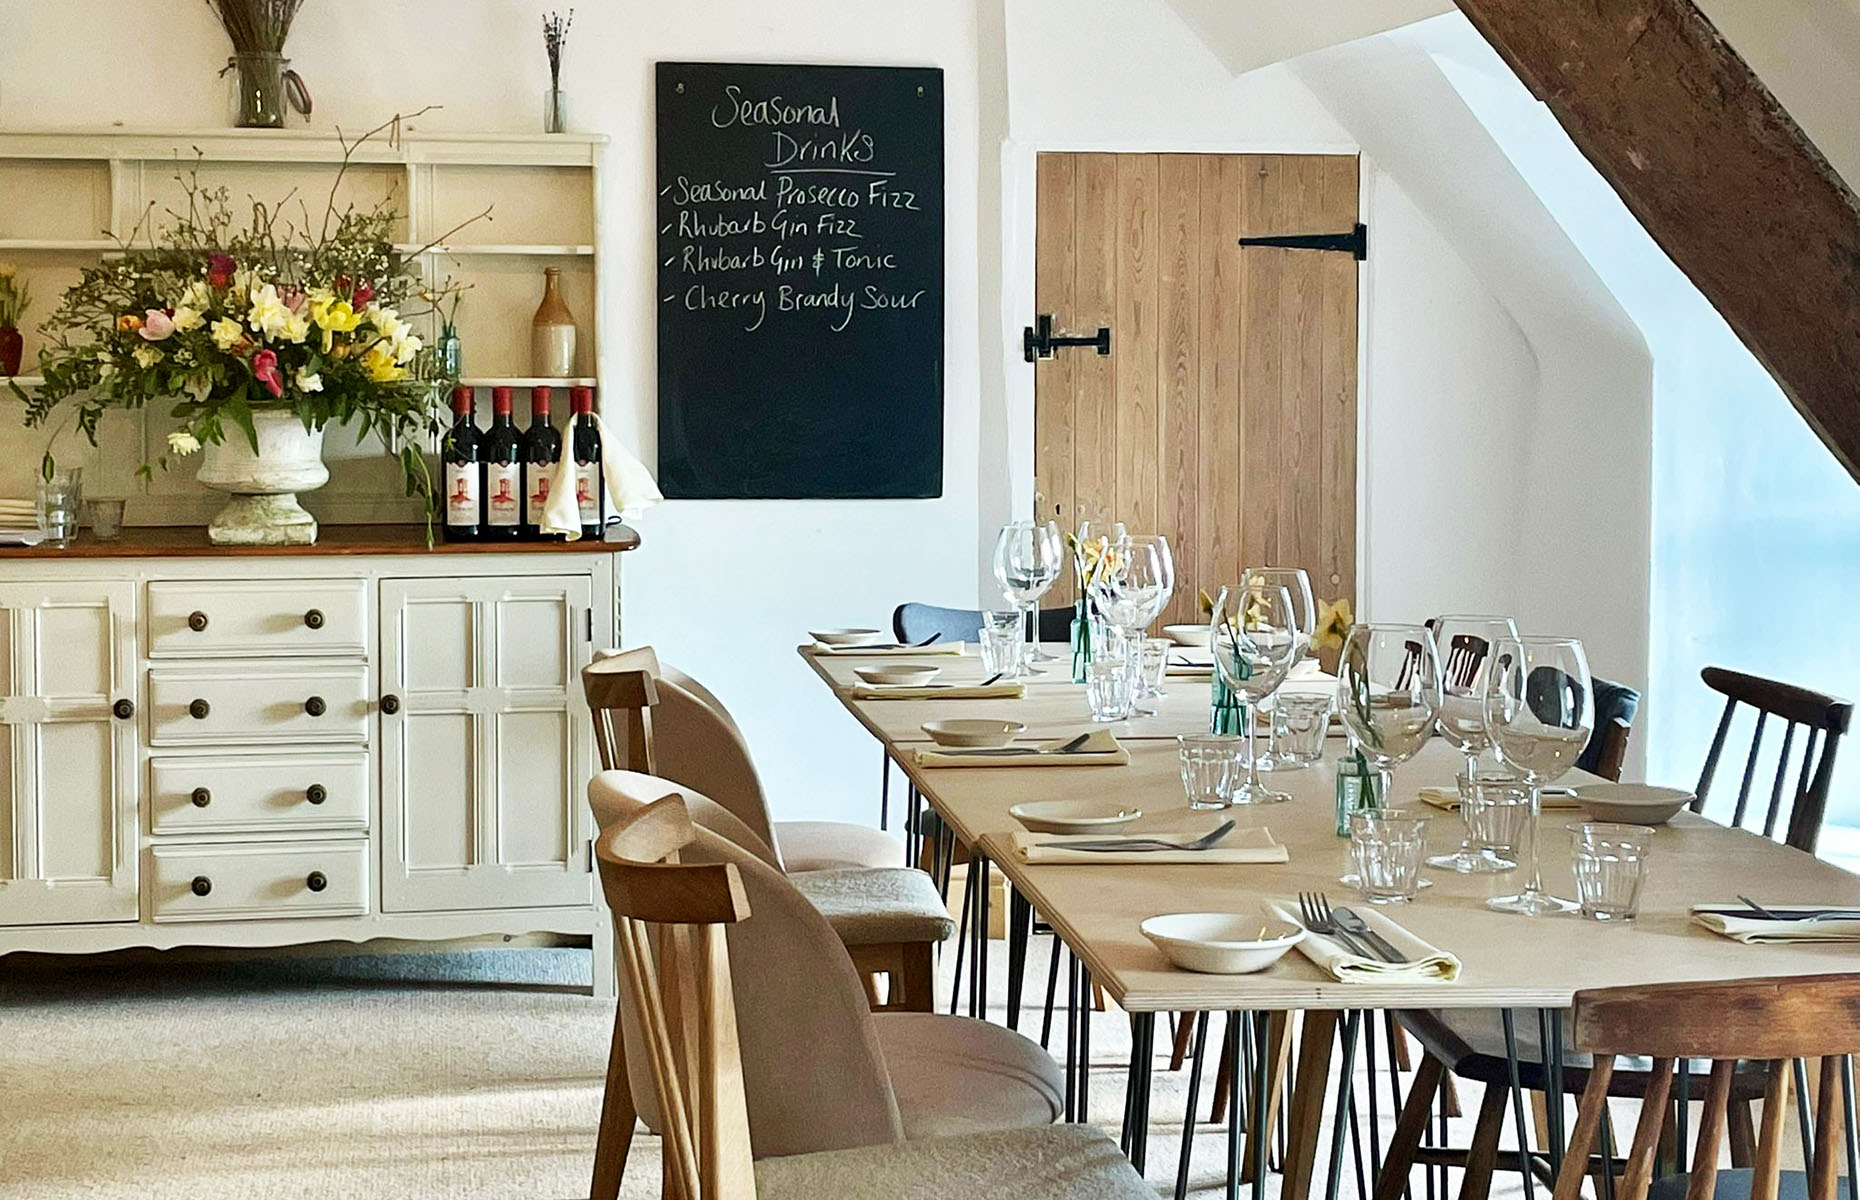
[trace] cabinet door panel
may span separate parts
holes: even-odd
[[[593,899],[584,793],[591,766],[587,720],[577,674],[589,655],[586,634],[591,593],[586,576],[383,580],[381,599],[381,688],[399,699],[398,712],[381,716],[383,833],[382,902],[384,911],[581,906]]]
[[[137,915],[135,722],[112,714],[116,701],[134,701],[134,589],[128,582],[0,585],[0,785],[0,925],[133,921]]]

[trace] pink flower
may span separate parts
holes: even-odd
[[[370,283],[364,281],[356,286],[352,294],[351,301],[352,307],[358,310],[365,308],[375,295],[375,291]]]
[[[207,281],[212,288],[223,289],[231,285],[236,266],[236,262],[232,256],[222,253],[215,253],[208,257]]]
[[[259,350],[252,358],[251,363],[254,378],[265,386],[273,397],[280,397],[283,389],[277,356],[272,350]]]
[[[294,313],[302,314],[308,300],[303,289],[294,287],[279,288],[278,293],[280,302],[288,309]]]
[[[138,333],[143,339],[153,342],[163,340],[171,336],[175,331],[175,326],[170,313],[160,309],[148,309]]]

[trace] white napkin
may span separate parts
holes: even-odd
[[[1059,864],[1275,864],[1289,861],[1288,848],[1274,840],[1269,830],[1262,826],[1233,830],[1217,846],[1201,851],[1087,851],[1067,848],[1074,843],[1097,843],[1154,836],[1169,841],[1190,841],[1197,835],[1176,831],[1159,834],[1125,831],[1108,834],[1057,835],[1015,831],[1008,835],[1012,850],[1019,861],[1032,865]]]
[[[1018,699],[1024,696],[1025,688],[1019,682],[1004,682],[988,685],[874,685],[861,683],[852,686],[848,693],[851,698],[861,700],[994,699]]]
[[[959,642],[939,642],[927,646],[837,647],[814,641],[806,652],[821,656],[846,656],[879,657],[928,655],[961,655],[965,653],[964,644]]]
[[[1127,765],[1130,761],[1129,752],[1108,729],[1092,730],[1087,740],[1078,750],[1064,753],[1035,753],[1012,755],[978,754],[957,748],[917,748],[913,752],[916,763],[921,766],[951,767],[1046,767]],[[1016,748],[1055,750],[1077,738],[1075,734],[1033,743],[1017,743]]]
[[[1714,932],[1746,944],[1778,944],[1798,942],[1860,942],[1860,917],[1786,920],[1771,920],[1756,916],[1735,915],[1740,905],[1733,903],[1712,903],[1692,906],[1692,921]],[[1820,909],[1841,908],[1860,914],[1860,905],[1847,906],[1831,905],[1767,905],[1769,911],[1784,915],[1796,912],[1813,912]]]
[[[646,509],[664,499],[649,470],[611,434],[596,411],[591,417],[601,436],[603,482],[608,500],[608,509],[618,513],[624,519],[633,519]],[[575,464],[569,438],[565,438],[564,450],[550,484],[551,492],[543,514],[543,533],[564,535],[569,542],[580,539],[582,526],[574,479]]]
[[[1340,982],[1454,982],[1460,974],[1461,964],[1457,957],[1426,943],[1367,904],[1348,906],[1410,961],[1398,964],[1358,956],[1330,938],[1310,931],[1298,944],[1298,948],[1310,961]],[[1284,920],[1303,925],[1293,908],[1268,900],[1267,905]]]

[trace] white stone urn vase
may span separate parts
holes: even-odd
[[[205,445],[196,479],[208,487],[235,497],[214,517],[208,528],[210,542],[220,545],[308,545],[316,542],[317,524],[313,516],[298,504],[297,493],[322,487],[330,476],[322,460],[323,430],[307,431],[301,419],[291,411],[255,409],[253,415],[258,447],[256,454],[244,431],[232,426],[221,443]]]

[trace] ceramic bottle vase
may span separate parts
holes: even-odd
[[[560,287],[561,269],[552,267],[545,269],[545,293],[532,321],[532,373],[539,378],[570,378],[575,376],[577,330],[573,315],[562,299]]]

